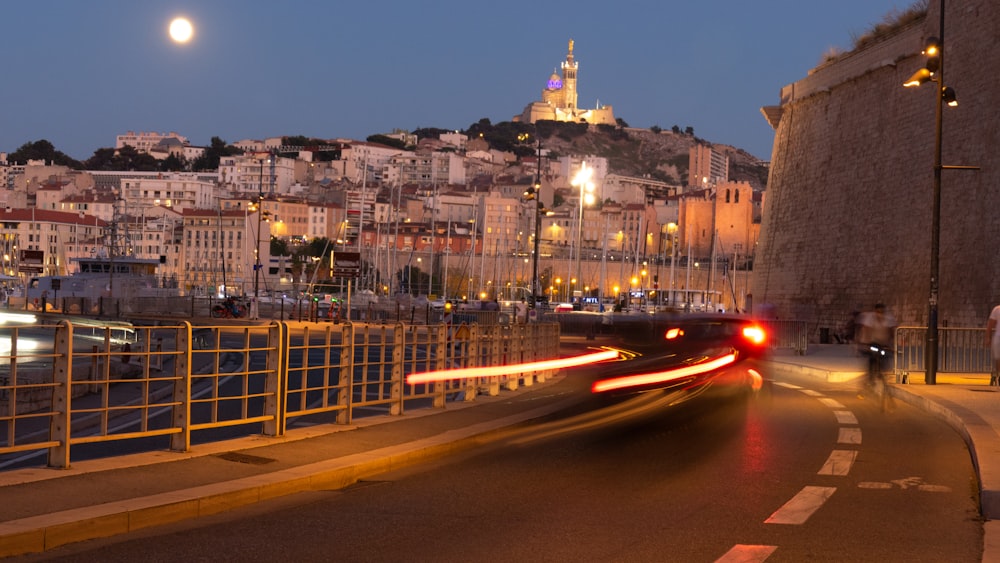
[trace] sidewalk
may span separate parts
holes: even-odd
[[[79,462],[66,471],[44,468],[0,472],[0,496],[4,509],[0,519],[0,557],[47,550],[64,544],[113,535],[210,514],[300,491],[340,488],[382,472],[444,456],[497,438],[521,423],[549,415],[587,398],[587,392],[571,377],[557,377],[546,382],[501,393],[498,397],[479,396],[471,403],[453,402],[444,409],[414,411],[398,417],[380,416],[358,420],[353,426],[327,425],[291,430],[282,438],[256,436],[219,443],[196,445],[187,453],[161,451]],[[910,384],[889,386],[894,397],[943,418],[966,439],[980,480],[982,513],[986,520],[984,562],[1000,552],[1000,515],[1000,403],[999,388],[987,386],[988,376],[976,378],[938,374],[938,386],[925,385],[918,375]],[[786,370],[831,382],[847,382],[863,375],[863,363],[850,346],[813,344],[805,356],[777,352],[771,360]],[[564,346],[583,346],[583,339],[563,338]]]

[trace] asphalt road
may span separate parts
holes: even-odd
[[[625,403],[590,402],[585,409],[536,425],[499,442],[444,461],[386,474],[343,490],[312,492],[167,527],[72,545],[18,561],[227,561],[723,561],[933,561],[980,561],[983,529],[978,517],[975,478],[968,451],[960,437],[945,424],[901,403],[889,414],[845,385],[794,379],[779,372],[776,383],[755,396],[706,394],[675,406],[669,396],[649,394]]]

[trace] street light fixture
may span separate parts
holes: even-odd
[[[938,317],[941,192],[941,174],[943,169],[979,170],[973,166],[946,166],[942,164],[943,105],[947,104],[952,107],[958,106],[955,91],[944,83],[943,41],[944,37],[945,1],[940,0],[939,9],[939,37],[929,37],[922,54],[928,57],[925,66],[912,75],[902,86],[907,87],[916,87],[928,82],[934,82],[937,86],[935,101],[935,142],[934,153],[930,261],[930,283],[928,303],[928,325],[925,344],[926,384],[936,384],[936,376],[938,364]]]

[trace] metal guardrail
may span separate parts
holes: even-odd
[[[172,451],[188,451],[196,432],[203,440],[207,430],[230,428],[229,434],[281,436],[291,421],[350,423],[355,417],[376,414],[402,415],[409,408],[442,408],[448,400],[473,401],[479,393],[499,394],[501,387],[512,389],[551,377],[548,371],[410,385],[404,380],[408,374],[457,368],[510,364],[558,357],[559,325],[548,323],[512,325],[385,325],[275,322],[265,325],[194,326],[185,321],[173,326],[136,326],[128,333],[119,326],[104,328],[64,321],[57,324],[22,326],[0,330],[0,455],[44,450],[50,467],[68,468],[74,445],[166,436]]]
[[[938,372],[945,373],[991,376],[991,384],[996,384],[996,376],[990,348],[986,341],[985,328],[938,327]],[[926,327],[897,327],[894,337],[895,351],[893,369],[898,381],[907,382],[912,373],[926,373]]]
[[[809,335],[809,324],[804,321],[764,319],[757,321],[766,328],[768,339],[768,344],[771,349],[792,349],[797,355],[805,355],[808,349]]]

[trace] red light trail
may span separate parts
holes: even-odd
[[[733,363],[736,361],[736,354],[732,353],[707,362],[686,366],[664,371],[633,375],[596,381],[592,386],[592,391],[596,393],[660,383],[695,375],[707,373]]]
[[[605,351],[571,357],[509,365],[466,368],[433,371],[408,375],[406,379],[407,384],[416,384],[458,379],[465,379],[479,377],[488,377],[535,371],[540,371],[585,365],[618,358],[619,354],[618,350],[607,350]]]

